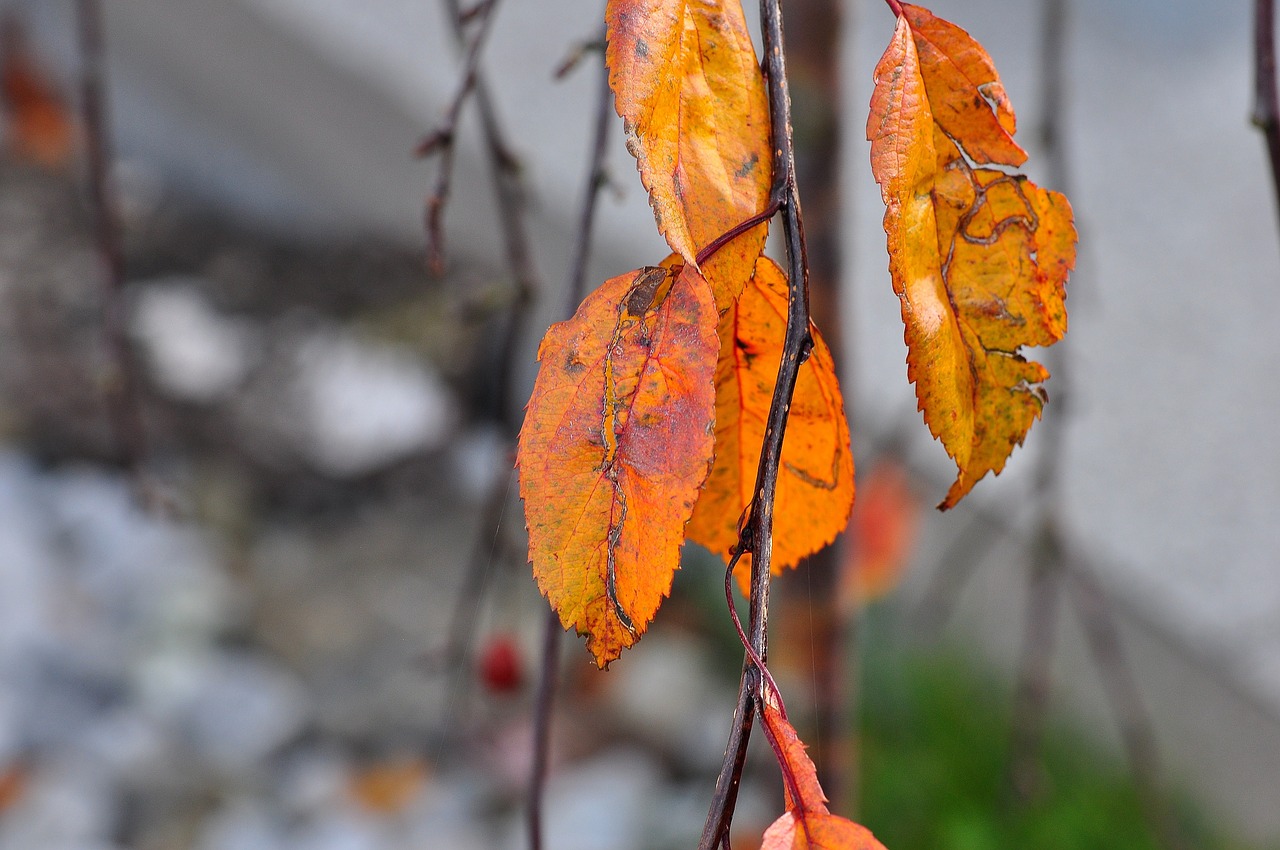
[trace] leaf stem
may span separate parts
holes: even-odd
[[[1255,41],[1255,95],[1252,117],[1253,123],[1262,130],[1266,141],[1277,204],[1280,209],[1280,95],[1277,88],[1277,66],[1275,40],[1274,0],[1255,0],[1254,31]]]
[[[897,0],[886,0],[887,4],[896,17],[902,17],[904,13],[901,3]]]
[[[799,194],[795,178],[795,157],[780,0],[764,0],[760,3],[774,166],[774,184],[771,197],[781,198],[780,210],[789,263],[789,308],[779,371],[767,420],[756,480],[755,494],[743,532],[740,548],[752,554],[748,634],[750,647],[762,665],[767,658],[768,607],[773,539],[773,513],[782,444],[799,367],[812,349],[808,296],[808,267]],[[753,714],[759,709],[763,677],[753,672],[755,665],[748,659],[741,676],[738,706],[712,804],[698,850],[711,850],[721,843],[731,821]]]

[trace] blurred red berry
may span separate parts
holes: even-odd
[[[489,638],[481,649],[479,660],[479,674],[482,682],[489,691],[498,694],[509,694],[519,689],[524,682],[523,663],[519,647],[514,638],[506,634],[498,634]]]

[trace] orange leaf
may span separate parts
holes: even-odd
[[[841,603],[844,610],[852,610],[859,604],[878,599],[886,595],[898,585],[915,539],[919,520],[918,503],[905,470],[891,458],[884,458],[878,462],[861,483],[851,519],[852,544],[848,548],[848,557],[842,566],[840,584]]]
[[[661,233],[686,263],[694,264],[699,250],[766,207],[772,179],[768,105],[764,82],[739,0],[609,0],[607,7],[607,60],[618,113],[623,117],[629,150],[635,157]],[[724,313],[744,286],[764,245],[768,225],[761,224],[733,240],[706,262],[701,270],[713,288],[718,309]]]
[[[70,162],[75,142],[75,125],[55,85],[40,68],[28,50],[23,32],[13,19],[6,18],[0,25],[3,29],[0,39],[3,43],[3,59],[0,63],[0,87],[8,128],[7,144],[17,157],[51,169],[65,166]]]
[[[780,363],[788,306],[788,289],[785,274],[772,260],[761,256],[756,265],[756,272],[736,304],[720,318],[720,356],[716,371],[716,460],[687,530],[689,537],[727,559],[738,540],[738,521],[752,499],[768,413]],[[811,328],[815,348],[800,368],[784,439],[776,499],[772,571],[779,572],[830,543],[846,527],[854,496],[854,472],[848,428],[832,355],[816,328]],[[736,575],[745,588],[750,575],[750,555],[740,560]]]
[[[1020,355],[1021,346],[1049,346],[1066,332],[1065,283],[1074,262],[1076,238],[1070,205],[1062,195],[1041,189],[1022,176],[969,163],[1018,166],[1026,155],[1012,140],[1014,116],[989,56],[966,32],[918,7],[903,4],[904,13],[878,66],[867,129],[873,170],[887,208],[884,219],[894,287],[900,298],[908,348],[908,373],[930,430],[957,464],[959,475],[940,507],[951,508],[988,472],[1000,473],[1009,455],[1041,413],[1048,371]]]
[[[775,699],[766,695],[761,713],[765,733],[779,758],[785,781],[786,812],[765,831],[761,850],[880,850],[884,847],[866,828],[829,812],[813,763],[794,729],[784,716]]]
[[[829,813],[813,813],[798,815],[792,812],[786,812],[766,830],[760,850],[886,850],[868,829],[849,820]]]
[[[586,298],[572,320],[551,326],[538,351],[541,364],[520,436],[517,459],[530,539],[530,557],[537,582],[564,624],[588,636],[588,647],[602,668],[639,639],[669,590],[679,559],[684,528],[711,463],[713,448],[714,382],[716,312],[709,286],[691,265],[672,268],[646,268],[611,279]]]

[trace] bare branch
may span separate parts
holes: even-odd
[[[439,159],[437,177],[434,189],[426,204],[426,224],[429,267],[435,275],[443,274],[444,258],[443,214],[450,193],[453,168],[454,142],[462,109],[475,91],[479,82],[479,62],[485,42],[491,30],[497,0],[484,0],[476,7],[464,13],[459,10],[456,0],[451,0],[449,10],[455,25],[455,33],[461,41],[464,22],[479,19],[478,30],[466,45],[463,72],[440,127],[421,141],[415,150],[417,156],[437,155]]]
[[[563,629],[555,610],[548,608],[545,621],[542,662],[534,719],[534,746],[527,803],[527,822],[531,850],[542,850],[542,810],[545,782],[548,770],[550,749],[550,730],[554,699],[559,677],[559,660]]]
[[[1254,31],[1255,63],[1255,91],[1252,121],[1263,132],[1266,142],[1278,208],[1280,212],[1280,95],[1278,95],[1275,38],[1274,0],[1255,0]]]
[[[107,383],[107,404],[112,427],[124,464],[131,472],[144,502],[154,503],[155,493],[146,480],[142,467],[147,454],[147,441],[141,406],[141,383],[125,324],[124,292],[126,273],[117,202],[110,172],[112,160],[110,119],[106,91],[101,0],[77,0],[78,37],[81,64],[80,93],[82,116],[86,137],[89,190],[96,242],[104,290],[104,334],[111,361],[111,375]]]

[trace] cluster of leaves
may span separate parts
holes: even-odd
[[[770,137],[772,103],[738,0],[609,0],[606,11],[609,82],[660,231],[673,253],[659,263],[612,277],[587,297],[570,320],[550,327],[539,350],[540,368],[519,440],[518,459],[534,576],[564,625],[584,634],[598,666],[605,667],[639,639],[669,592],[686,538],[732,561],[742,547],[739,533],[767,482],[756,481],[769,413],[784,356],[784,332],[794,296],[782,268],[763,254],[770,210],[777,208],[774,172],[780,144]],[[1023,345],[1049,345],[1066,331],[1065,279],[1074,261],[1075,233],[1067,200],[1003,169],[1020,165],[1027,156],[1013,140],[1014,114],[988,55],[966,32],[921,8],[888,0],[899,22],[878,68],[868,127],[874,177],[882,187],[892,280],[902,304],[910,375],[926,422],[958,466],[958,476],[941,507],[952,507],[986,472],[998,472],[1041,411],[1046,370],[1018,354]],[[855,490],[848,428],[831,353],[811,326],[812,350],[801,366],[790,403],[776,486],[772,570],[785,569],[831,542],[848,522]],[[880,848],[867,831],[830,813],[808,758],[771,683],[758,700],[764,729],[786,778],[787,812],[765,835],[765,848]],[[745,590],[751,556],[742,552],[735,573]]]
[[[614,0],[607,5],[609,80],[660,229],[674,253],[659,264],[614,277],[587,297],[573,318],[550,328],[539,350],[540,369],[520,438],[519,461],[534,575],[565,625],[587,635],[589,648],[602,668],[638,640],[668,593],[686,536],[728,558],[738,541],[739,520],[752,502],[765,422],[781,358],[788,299],[786,273],[762,253],[769,225],[763,222],[720,244],[721,237],[768,208],[773,177],[766,84],[738,1]],[[775,568],[785,568],[830,542],[846,525],[855,488],[848,432],[832,356],[814,328],[814,351],[802,367],[787,429],[778,488]],[[750,565],[741,562],[739,576],[745,581]]]

